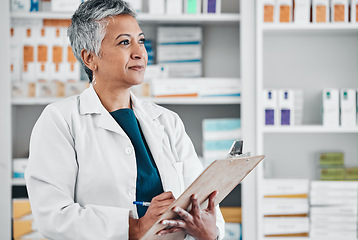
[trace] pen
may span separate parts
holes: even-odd
[[[150,202],[137,201],[133,201],[133,205],[134,204],[141,206],[149,206],[150,204]]]

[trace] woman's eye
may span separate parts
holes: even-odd
[[[141,44],[144,44],[146,40],[143,38],[139,40],[140,45]]]
[[[129,40],[124,40],[120,42],[119,43],[118,45],[129,45]]]

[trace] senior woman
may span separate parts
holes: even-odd
[[[147,62],[147,55],[144,45],[145,37],[135,18],[136,14],[124,0],[89,0],[82,3],[74,14],[68,33],[75,56],[84,68],[92,84],[80,96],[74,96],[47,106],[34,126],[30,142],[30,153],[28,166],[26,172],[26,182],[33,214],[39,231],[47,238],[61,240],[138,239],[151,227],[185,189],[201,172],[202,168],[191,142],[178,115],[153,103],[137,99],[130,91],[130,87],[142,83]],[[188,237],[206,240],[222,239],[224,234],[222,214],[214,204],[216,191],[209,196],[209,205],[207,209],[201,209],[194,194],[192,198],[192,209],[189,213],[178,207],[172,208],[181,218],[161,222],[166,228],[156,233],[163,238],[170,232],[184,231]],[[151,202],[149,207],[133,205],[133,201],[146,201]]]

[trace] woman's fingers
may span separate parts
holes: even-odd
[[[215,213],[215,200],[218,194],[218,191],[215,191],[211,193],[209,197],[209,199],[208,208],[207,208],[209,212],[214,213]]]
[[[186,223],[184,222],[186,221],[180,220],[162,220],[160,223],[167,226],[167,227],[171,227],[184,228]]]
[[[161,235],[169,233],[179,232],[180,231],[185,231],[181,228],[175,227],[171,227],[171,228],[160,230],[161,231],[157,232],[157,235]]]
[[[194,193],[191,197],[192,207],[192,215],[195,216],[200,216],[200,207],[198,203],[197,195],[195,194]]]
[[[192,222],[193,220],[193,216],[183,209],[179,207],[175,206],[173,209],[173,211],[177,213],[185,222]]]

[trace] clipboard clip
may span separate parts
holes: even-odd
[[[241,140],[236,140],[231,147],[228,155],[227,158],[239,157],[243,157],[250,156],[251,154],[251,152],[242,153],[243,145],[243,141]]]

